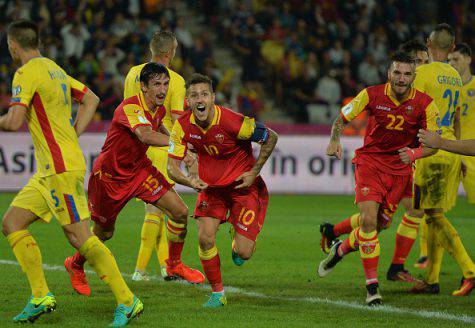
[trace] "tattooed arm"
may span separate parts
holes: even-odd
[[[338,114],[338,116],[335,120],[332,126],[331,136],[329,144],[327,148],[326,154],[329,156],[334,156],[338,158],[339,159],[341,159],[342,152],[342,148],[340,142],[340,137],[346,123],[343,120],[342,116]]]

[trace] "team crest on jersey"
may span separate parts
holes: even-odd
[[[361,191],[364,196],[367,196],[369,194],[370,188],[368,187],[365,187],[361,188]]]
[[[412,115],[412,114],[414,110],[413,106],[407,106],[406,108],[406,112],[408,115]]]
[[[475,89],[471,89],[467,90],[467,92],[468,96],[473,97],[475,96]]]
[[[220,133],[216,135],[215,136],[215,137],[219,144],[222,144],[224,141],[224,135]]]
[[[198,209],[202,211],[206,211],[209,207],[209,203],[205,201],[201,201],[198,206]]]
[[[13,87],[12,90],[12,95],[13,97],[19,95],[21,93],[21,89],[22,90],[20,85]]]
[[[376,245],[376,243],[367,243],[360,245],[360,247],[364,254],[371,254],[375,251]]]

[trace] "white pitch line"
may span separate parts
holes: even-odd
[[[254,292],[231,286],[225,286],[226,293],[233,293],[243,295],[248,297],[266,299],[289,302],[301,302],[319,304],[326,304],[346,308],[365,311],[378,312],[400,315],[409,315],[417,317],[434,319],[438,319],[475,324],[475,317],[464,314],[452,314],[447,312],[439,311],[414,310],[406,308],[402,308],[386,305],[375,307],[370,307],[359,303],[340,300],[332,300],[327,298],[313,297],[304,297],[300,298],[294,297],[285,297],[269,295],[262,293]],[[43,268],[48,271],[65,271],[64,266],[43,264]],[[20,266],[16,261],[4,260],[0,260],[0,264]],[[162,276],[153,275],[148,276],[153,280],[163,282]],[[209,290],[209,285],[193,285],[198,288],[205,290]],[[183,284],[189,284],[180,280],[176,280],[172,282]],[[122,273],[123,276],[130,278],[131,274]],[[92,270],[84,270],[88,273],[96,273]]]

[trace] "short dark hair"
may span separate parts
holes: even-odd
[[[412,39],[404,43],[400,46],[399,50],[409,54],[409,55],[414,56],[418,51],[428,52],[428,49],[426,45],[421,41],[416,39]]]
[[[197,73],[194,73],[191,77],[186,83],[186,89],[188,90],[190,86],[198,84],[204,83],[209,85],[211,90],[213,90],[213,85],[212,81],[208,76]]]
[[[415,64],[415,62],[413,57],[407,53],[402,51],[397,51],[391,55],[391,64],[395,62],[398,62],[411,64]]]
[[[7,35],[19,44],[22,48],[27,49],[35,49],[39,48],[39,42],[40,44],[39,35],[39,30],[38,26],[35,22],[24,19],[13,21],[8,27]]]
[[[140,82],[142,82],[146,84],[153,78],[157,76],[159,76],[163,74],[167,77],[170,77],[168,70],[164,65],[158,63],[152,62],[148,62],[142,69],[140,75]]]
[[[472,55],[472,51],[470,47],[467,43],[457,43],[455,47],[454,52],[459,52],[464,55],[467,56],[471,57]]]

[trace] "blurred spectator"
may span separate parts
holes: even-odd
[[[326,70],[323,75],[318,82],[317,86],[315,90],[315,94],[317,98],[325,102],[326,104],[333,105],[339,104],[341,100],[341,88],[339,82],[335,79],[336,74],[335,70]]]
[[[63,43],[63,47],[64,53],[66,57],[75,57],[76,61],[80,59],[83,53],[85,46],[85,42],[90,38],[90,34],[84,25],[80,22],[75,22],[65,25],[61,30],[61,34]]]

